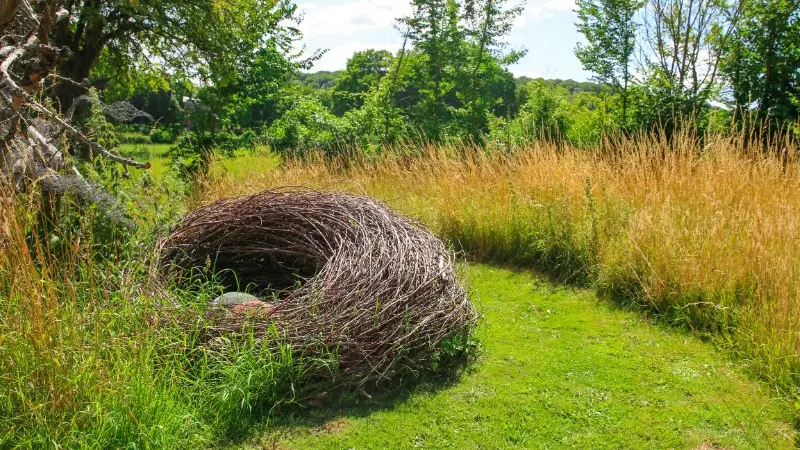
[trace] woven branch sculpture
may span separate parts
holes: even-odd
[[[476,311],[456,278],[452,254],[441,241],[415,222],[392,212],[386,205],[371,198],[340,193],[273,190],[246,197],[220,201],[190,213],[160,246],[160,266],[173,276],[186,277],[190,269],[210,265],[216,273],[235,273],[239,285],[255,286],[264,291],[278,292],[277,301],[264,310],[250,326],[259,334],[266,334],[273,325],[288,339],[294,350],[303,353],[318,351],[320,347],[337,350],[342,377],[358,383],[387,378],[394,373],[426,367],[445,339],[471,332],[477,321]],[[240,331],[246,318],[240,315],[220,314],[210,324],[211,336]]]

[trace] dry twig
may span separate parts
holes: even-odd
[[[68,18],[68,12],[62,8],[63,0],[3,0],[0,10],[0,94],[0,137],[4,146],[0,149],[0,176],[10,180],[17,188],[22,189],[26,181],[39,184],[43,190],[56,195],[71,191],[84,200],[96,203],[98,199],[109,200],[109,196],[99,191],[97,187],[87,183],[73,166],[72,171],[76,175],[63,174],[65,152],[54,145],[55,137],[65,132],[75,142],[79,142],[91,148],[95,154],[124,165],[149,169],[149,163],[141,163],[115,154],[89,138],[70,123],[71,115],[64,117],[47,107],[34,97],[34,93],[39,91],[47,78],[65,81],[52,73],[58,69],[58,65],[70,51],[50,45],[50,34],[54,25]]]

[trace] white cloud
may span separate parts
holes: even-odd
[[[336,70],[343,69],[347,60],[354,52],[369,49],[383,49],[395,52],[402,46],[402,39],[394,27],[397,18],[409,15],[411,11],[410,2],[399,0],[347,0],[343,2],[323,2],[311,0],[301,0],[297,2],[299,11],[304,15],[300,27],[304,37],[303,41],[309,51],[319,48],[328,50],[321,60],[315,63],[313,70]]]
[[[305,17],[300,27],[307,39],[325,36],[346,36],[372,30],[392,30],[397,18],[409,15],[411,11],[410,2],[402,0],[349,0],[337,3],[321,3],[310,0],[301,0],[297,2],[300,11]],[[522,15],[517,20],[514,26],[521,27],[531,22],[548,17],[554,13],[573,10],[575,6],[575,0],[528,0],[523,2],[524,10]]]
[[[576,8],[575,0],[528,0],[525,4],[523,14],[516,20],[515,27],[521,27],[531,22],[550,17],[553,13],[570,11]]]
[[[391,30],[396,18],[407,15],[411,12],[410,2],[394,0],[373,0],[369,1],[357,0],[351,0],[333,4],[315,4],[308,1],[298,1],[299,11],[305,15],[300,27],[307,39],[311,39],[328,36],[333,37],[349,36],[367,31],[379,31]]]

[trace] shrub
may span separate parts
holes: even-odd
[[[540,140],[549,141],[560,140],[565,138],[571,124],[569,112],[563,94],[554,88],[547,87],[542,81],[528,83],[525,89],[528,91],[527,101],[516,118],[508,119],[489,117],[489,132],[486,140],[490,146],[512,150],[522,145]]]
[[[152,143],[175,143],[182,130],[180,126],[169,126],[167,127],[160,127],[153,129],[150,135],[150,139]]]
[[[296,152],[301,153],[311,150],[322,150],[328,153],[334,153],[354,143],[354,135],[348,121],[337,117],[326,109],[318,100],[312,97],[303,97],[295,102],[280,119],[273,123],[267,132],[268,141],[274,150],[281,152]]]
[[[226,131],[219,131],[213,134],[206,131],[188,131],[180,135],[177,140],[176,145],[169,150],[168,155],[172,161],[173,167],[185,176],[192,176],[199,173],[205,173],[213,156],[217,154],[226,157],[232,156],[234,151],[245,148],[253,148],[258,140],[258,136],[253,130],[247,130],[239,135]]]

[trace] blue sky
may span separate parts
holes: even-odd
[[[401,0],[297,0],[298,9],[305,15],[301,27],[307,49],[325,48],[330,50],[315,66],[314,70],[336,70],[344,68],[348,57],[356,51],[372,48],[397,51],[403,43],[400,35],[393,27],[394,19],[410,13],[409,2]],[[580,37],[575,28],[574,0],[521,0],[526,10],[517,21],[508,42],[514,48],[528,48],[528,55],[510,70],[516,75],[521,76],[586,80],[591,75],[583,70],[573,51]]]

